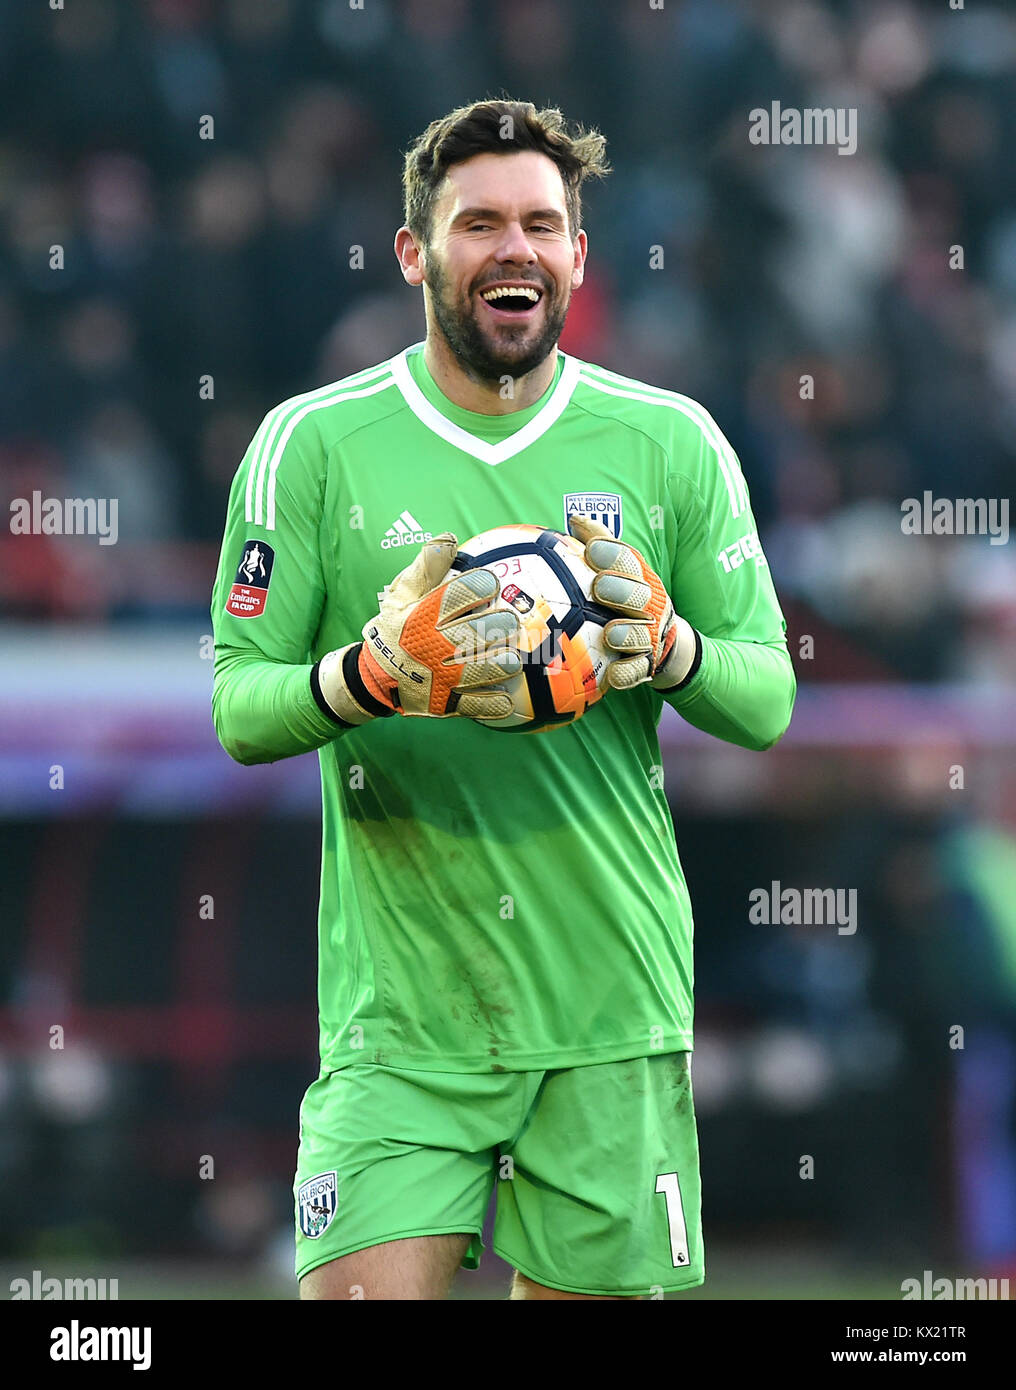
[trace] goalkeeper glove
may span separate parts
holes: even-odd
[[[518,636],[521,621],[514,609],[493,607],[501,594],[498,578],[488,569],[469,569],[444,584],[459,546],[453,533],[445,533],[424,544],[419,554],[382,592],[379,614],[363,626],[363,640],[326,654],[311,672],[311,683],[334,715],[348,724],[357,725],[394,714],[440,717],[499,718],[511,712],[511,696],[483,688],[504,681],[523,669],[520,654],[506,644]]]
[[[618,655],[608,666],[607,678],[612,688],[628,689],[648,681],[658,691],[670,691],[688,682],[701,662],[701,640],[698,633],[676,612],[662,581],[637,550],[616,540],[602,524],[573,512],[568,521],[570,533],[585,545],[585,561],[597,574],[592,586],[592,596],[599,605],[618,610],[626,616],[608,621],[604,628],[604,643]]]

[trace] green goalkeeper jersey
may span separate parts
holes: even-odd
[[[336,723],[317,703],[309,675],[321,655],[354,641],[378,610],[380,592],[429,537],[450,529],[460,540],[507,523],[530,523],[565,531],[567,510],[590,512],[643,554],[668,585],[676,609],[702,636],[701,664],[684,688],[665,697],[689,722],[722,739],[758,750],[774,744],[789,722],[796,689],[782,615],[758,538],[739,461],[708,412],[694,401],[557,352],[555,379],[532,407],[496,417],[470,412],[448,401],[429,376],[420,343],[361,373],[285,401],[267,414],[234,477],[212,607],[215,647],[213,717],[222,746],[239,762],[253,764],[319,750],[323,809],[318,981],[322,1069],[363,1061],[436,1071],[475,1072],[569,1067],[692,1048],[692,913],[664,790],[657,730],[664,698],[648,685],[608,693],[576,724],[541,733],[497,733],[465,718],[383,718],[354,729]]]

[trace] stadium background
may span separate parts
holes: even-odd
[[[0,13],[0,473],[5,504],[20,496],[118,498],[119,540],[0,533],[0,922],[0,1289],[32,1272],[120,1277],[120,1296],[291,1298],[291,1191],[299,1098],[316,1071],[315,934],[319,801],[316,757],[241,769],[216,744],[210,721],[209,597],[229,480],[264,411],[279,401],[375,362],[424,335],[421,300],[399,277],[390,245],[400,220],[401,150],[437,114],[502,89],[605,132],[614,175],[584,196],[591,259],[561,345],[581,357],[702,400],[739,452],[787,621],[801,690],[790,733],[764,757],[704,738],[667,710],[661,730],[669,797],[696,910],[697,1026],[695,1081],[703,1162],[708,1284],[690,1298],[898,1297],[904,1277],[1016,1275],[1016,567],[1012,547],[973,536],[904,536],[899,520],[905,496],[1009,498],[1016,406],[1016,18],[1002,6],[937,4],[649,2],[347,0],[73,0],[62,11],[5,0]],[[858,152],[750,145],[747,112],[772,103],[858,109]],[[858,931],[750,924],[747,894],[771,884],[857,889]],[[508,1271],[488,1252],[479,1273],[459,1275],[456,1297],[504,1297]]]

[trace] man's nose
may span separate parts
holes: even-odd
[[[498,250],[498,259],[516,261],[532,261],[536,259],[535,253],[520,223],[507,225]]]

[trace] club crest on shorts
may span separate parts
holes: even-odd
[[[237,569],[236,576],[225,605],[226,611],[236,617],[247,618],[259,616],[264,612],[275,556],[274,549],[263,540],[247,540]]]
[[[319,1238],[327,1229],[337,1209],[337,1172],[331,1171],[314,1176],[300,1186],[297,1191],[298,1218],[301,1231],[309,1239]]]
[[[565,534],[568,534],[568,518],[571,512],[578,512],[591,517],[610,530],[615,539],[620,539],[622,532],[622,499],[620,495],[600,492],[584,492],[564,495]]]

